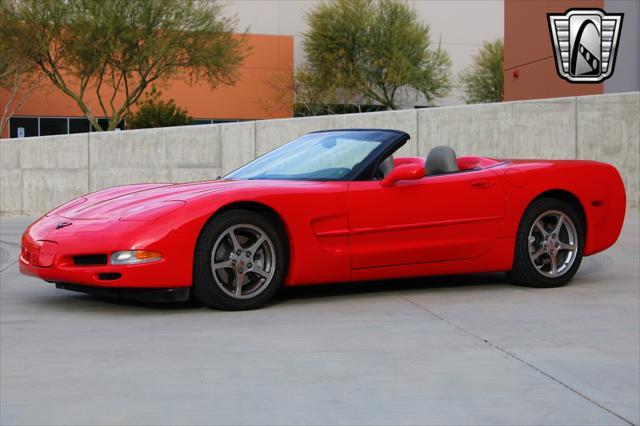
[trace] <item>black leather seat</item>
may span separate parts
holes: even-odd
[[[437,146],[432,148],[427,157],[425,165],[426,173],[427,176],[455,172],[459,171],[455,152],[450,146]]]

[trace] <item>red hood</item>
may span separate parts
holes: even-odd
[[[228,190],[234,187],[259,184],[259,181],[226,181],[222,180],[180,184],[141,184],[116,187],[96,192],[71,201],[59,207],[47,215],[55,214],[68,219],[109,219],[120,218],[124,216],[136,219],[140,217],[149,218],[154,217],[166,210],[172,210],[186,204],[189,199],[206,194]]]

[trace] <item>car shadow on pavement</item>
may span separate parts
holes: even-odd
[[[312,302],[316,300],[322,300],[325,304],[329,298],[383,294],[388,292],[409,291],[429,292],[440,289],[444,289],[452,291],[465,291],[472,287],[503,285],[508,285],[508,280],[505,274],[499,273],[483,274],[442,276],[403,279],[323,284],[294,287],[285,287],[267,304],[266,308],[298,301]],[[62,290],[58,290],[54,293],[43,294],[30,300],[44,308],[50,310],[67,310],[94,312],[98,309],[104,308],[108,309],[119,308],[129,312],[133,309],[140,309],[152,311],[171,311],[175,312],[192,311],[199,309],[207,310],[202,305],[194,301],[184,302],[145,302],[99,296]]]
[[[155,311],[184,311],[196,309],[202,306],[198,303],[189,301],[187,302],[145,302],[112,297],[96,296],[98,295],[80,293],[64,290],[56,290],[57,293],[46,295],[41,295],[34,299],[32,299],[32,303],[38,304],[41,308],[53,310],[57,309],[66,311],[73,310],[79,312],[84,310],[93,312],[100,307],[111,308],[122,308],[125,310],[144,308]]]
[[[283,303],[295,300],[327,298],[354,295],[377,294],[388,292],[409,291],[422,291],[427,292],[439,289],[447,289],[464,291],[471,287],[495,285],[510,285],[508,278],[505,273],[488,273],[484,274],[436,276],[400,279],[393,279],[374,281],[365,281],[314,285],[293,287],[285,287],[275,296],[270,305]]]

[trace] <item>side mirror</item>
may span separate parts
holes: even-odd
[[[390,187],[396,182],[402,180],[415,180],[420,179],[425,176],[425,170],[424,166],[417,164],[404,164],[396,167],[382,180],[380,182],[381,186],[386,187]]]

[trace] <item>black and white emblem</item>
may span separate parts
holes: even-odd
[[[563,78],[574,83],[592,83],[602,81],[610,77],[613,73],[620,33],[622,24],[623,14],[606,14],[603,10],[593,9],[572,9],[563,14],[548,14],[549,26],[554,49],[555,59],[558,73]]]
[[[57,224],[56,229],[59,229],[70,226],[73,224],[69,222],[61,222]]]

